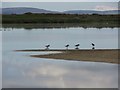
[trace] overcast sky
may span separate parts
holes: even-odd
[[[119,2],[119,0],[0,0],[3,2],[49,2],[47,1],[52,2]]]
[[[116,2],[2,2],[2,6],[3,8],[14,7],[31,7],[43,9],[58,11],[73,10],[79,10],[83,9],[88,10],[114,10],[118,9],[118,3]]]

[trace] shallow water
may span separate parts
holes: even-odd
[[[49,29],[36,29],[26,30],[22,28],[20,29],[13,29],[9,28],[5,30],[7,31],[3,31],[3,49],[2,53],[3,59],[3,67],[2,71],[3,79],[3,87],[6,88],[22,88],[20,87],[26,88],[24,87],[31,88],[29,87],[37,88],[41,87],[56,88],[54,87],[60,88],[62,87],[73,88],[77,87],[82,88],[117,88],[118,86],[118,65],[114,64],[101,63],[93,62],[71,61],[58,60],[50,59],[37,58],[29,57],[29,55],[34,54],[47,54],[44,52],[40,53],[40,52],[15,52],[12,50],[25,49],[44,49],[46,44],[50,44],[52,46],[49,48],[59,48],[63,49],[65,48],[65,44],[70,44],[70,48],[75,48],[74,45],[78,43],[80,43],[80,48],[83,49],[88,49],[92,48],[91,43],[91,42],[95,43],[97,49],[105,48],[106,49],[117,49],[118,47],[118,32],[117,28],[101,28],[103,29],[89,28],[85,29],[81,28]],[[46,52],[49,53],[53,53],[51,52]]]

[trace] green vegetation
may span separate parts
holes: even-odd
[[[99,15],[95,14],[91,15],[80,15],[74,14],[76,15],[64,14],[33,14],[29,13],[31,14],[27,13],[29,14],[15,15],[17,14],[9,15],[2,15],[2,21],[3,25],[5,23],[96,23],[94,22],[100,23],[115,24],[119,23],[118,22],[118,18],[120,17],[119,15]]]

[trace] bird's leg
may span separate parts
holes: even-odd
[[[68,51],[68,46],[67,49]]]
[[[47,47],[47,50],[49,50],[49,47]]]
[[[48,50],[48,47],[46,47],[46,50]]]

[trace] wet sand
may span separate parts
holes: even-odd
[[[33,49],[29,50],[17,50],[15,51],[26,52],[30,52],[35,51],[33,52],[37,51],[36,52],[48,51],[52,51],[55,52],[53,51],[63,52],[61,53],[48,54],[44,55],[30,55],[30,57],[40,58],[44,58],[55,59],[55,60],[59,59],[73,61],[85,61],[94,62],[98,62],[113,63],[118,64],[119,62],[119,56],[118,58],[119,54],[119,51],[120,49],[97,49],[93,50],[91,49],[77,50],[69,49],[71,50],[59,49],[52,49],[48,50],[40,49]]]

